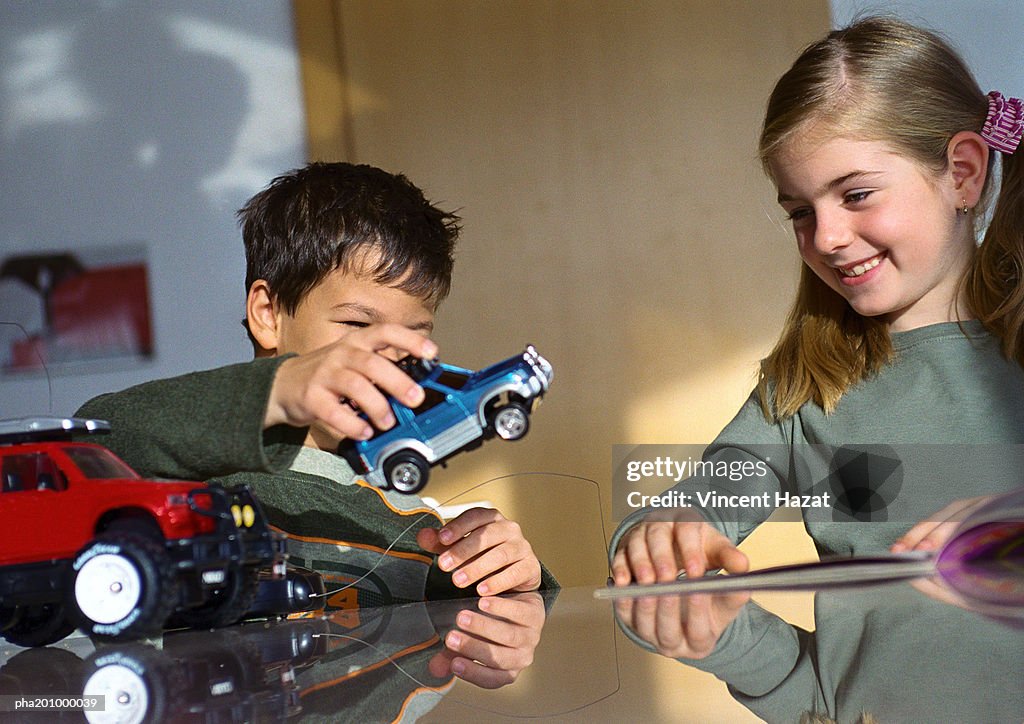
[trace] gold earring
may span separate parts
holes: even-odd
[[[968,204],[965,198],[962,201],[962,208],[959,210],[962,215],[967,216],[969,212]]]

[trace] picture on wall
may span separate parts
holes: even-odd
[[[77,369],[95,371],[95,362],[111,360],[142,361],[152,357],[154,350],[145,246],[140,244],[14,253],[0,259],[0,375],[43,370],[74,373]]]

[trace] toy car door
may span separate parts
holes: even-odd
[[[0,495],[0,509],[3,515],[4,525],[0,527],[0,547],[7,562],[30,561],[50,556],[59,557],[73,554],[77,548],[75,512],[76,505],[63,499],[68,482],[50,456],[44,452],[21,452],[4,455],[0,467],[0,479],[3,491]]]
[[[435,459],[442,458],[458,450],[469,442],[480,436],[481,430],[474,411],[468,410],[453,390],[435,382],[429,382],[424,385],[425,402],[413,410],[414,416],[413,422],[422,439],[434,452]]]

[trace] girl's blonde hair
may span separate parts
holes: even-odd
[[[789,141],[813,126],[815,134],[824,129],[836,136],[883,142],[936,175],[947,169],[947,145],[954,134],[966,130],[981,132],[989,102],[956,52],[937,35],[895,19],[872,16],[835,31],[806,49],[778,82],[769,100],[759,146],[761,160],[767,174],[772,178],[772,164]],[[777,345],[762,363],[758,391],[764,414],[773,421],[790,417],[810,400],[831,413],[849,387],[880,371],[894,356],[887,326],[875,319],[861,316],[804,264],[797,296]],[[1001,190],[987,232],[963,283],[967,307],[1001,342],[1005,355],[1024,365],[1024,290],[1020,284],[1024,263],[1024,174],[1019,157],[1003,155]],[[992,151],[986,188],[977,210],[983,210],[996,153]]]

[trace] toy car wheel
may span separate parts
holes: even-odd
[[[136,724],[147,721],[157,722],[166,720],[168,703],[172,693],[180,697],[189,689],[181,661],[146,644],[121,644],[115,647],[101,647],[83,662],[82,685],[82,696],[105,696],[105,710],[96,713],[86,712],[87,720],[97,722],[123,722],[127,724]]]
[[[393,455],[386,460],[383,467],[386,481],[390,487],[402,493],[413,494],[419,491],[426,485],[429,475],[429,465],[422,455],[412,451],[405,451]]]
[[[67,649],[52,647],[27,649],[11,655],[10,651],[4,651],[4,664],[0,670],[0,689],[7,695],[35,691],[50,697],[81,697],[81,678],[85,663],[78,655]],[[48,716],[40,711],[26,713],[16,717],[12,710],[11,716],[0,717],[0,721],[9,722],[15,721],[34,722],[47,720],[60,722],[81,721],[72,714],[66,717],[60,712],[50,712]]]
[[[61,602],[34,606],[21,606],[9,611],[9,623],[4,630],[2,635],[8,642],[17,646],[28,647],[46,646],[61,640],[75,630],[75,624],[67,619],[65,607]]]
[[[212,592],[210,600],[198,607],[184,610],[174,616],[173,621],[192,628],[218,628],[230,625],[240,620],[251,607],[256,594],[258,583],[257,579],[258,571],[254,569],[228,571],[225,586]]]
[[[116,638],[132,638],[158,634],[179,600],[176,575],[161,545],[154,540],[128,533],[113,532],[102,535],[84,548],[73,563],[70,589],[71,601],[76,618],[87,633]]]
[[[101,667],[91,674],[85,682],[82,697],[105,697],[106,706],[115,712],[116,720],[134,724],[143,722],[150,713],[150,695],[145,680],[137,668],[130,668],[122,664],[116,663]]]
[[[511,441],[520,439],[526,435],[529,429],[529,414],[523,406],[517,403],[510,403],[496,409],[492,416],[492,426],[496,434],[503,439]]]

